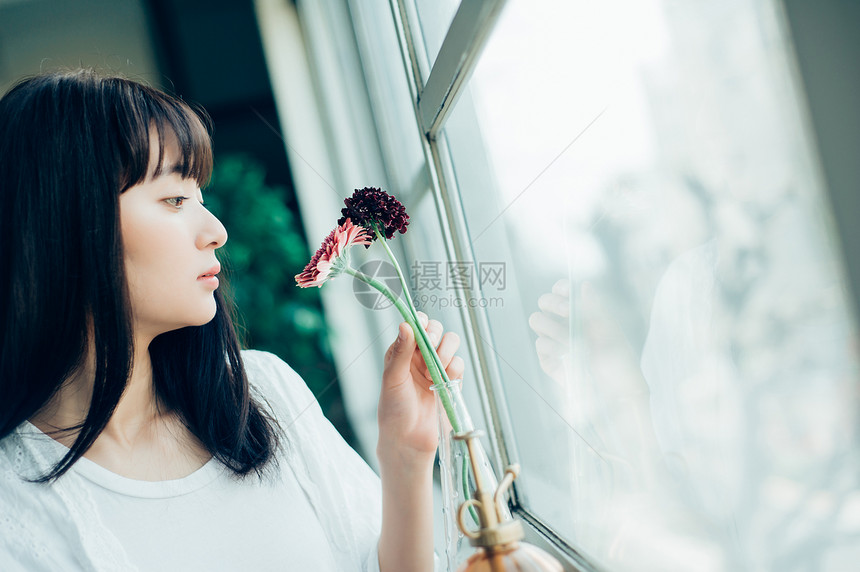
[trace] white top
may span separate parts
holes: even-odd
[[[75,570],[100,571],[218,571],[266,570],[320,571],[378,570],[376,547],[381,523],[381,498],[379,478],[344,441],[325,417],[304,382],[289,366],[272,354],[248,350],[241,353],[253,391],[267,402],[286,434],[286,452],[279,456],[277,470],[264,481],[252,475],[240,481],[214,459],[187,477],[163,482],[138,481],[118,475],[83,457],[53,485],[27,483],[20,478],[39,476],[69,450],[27,422],[0,442],[0,569],[6,572]]]

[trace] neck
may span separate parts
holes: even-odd
[[[143,438],[163,415],[158,409],[153,384],[152,365],[149,353],[149,344],[152,339],[135,339],[135,352],[128,382],[115,410],[100,437],[108,436],[111,440],[131,447],[137,439]],[[54,396],[30,421],[45,432],[54,431],[81,424],[89,411],[95,375],[95,352],[91,345],[85,364],[71,375]],[[57,439],[66,444],[73,442],[77,435],[73,433]]]

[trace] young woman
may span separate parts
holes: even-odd
[[[207,120],[180,100],[135,82],[82,70],[43,75],[20,82],[0,100],[0,407],[0,570],[83,570],[430,570],[435,565],[432,544],[432,466],[437,440],[433,394],[410,328],[404,323],[386,355],[378,412],[380,481],[327,422],[303,381],[273,354],[240,349],[230,318],[230,306],[219,291],[217,251],[228,238],[221,223],[203,206],[202,187],[211,173],[212,157]],[[442,335],[441,323],[425,322],[451,378],[463,374],[456,334]]]

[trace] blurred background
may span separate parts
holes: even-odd
[[[207,205],[222,221],[230,234],[227,245],[219,251],[228,277],[227,286],[237,302],[246,347],[274,352],[288,362],[307,382],[328,417],[352,446],[359,448],[345,412],[330,349],[318,290],[297,289],[293,278],[309,260],[309,252],[297,204],[253,6],[251,1],[149,0],[0,0],[0,94],[24,76],[62,68],[93,67],[106,73],[116,73],[163,89],[204,107],[214,122],[215,171],[207,195]]]

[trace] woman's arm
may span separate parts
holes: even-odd
[[[407,323],[400,323],[398,338],[386,353],[381,394],[378,408],[379,440],[377,448],[382,484],[383,519],[378,551],[381,572],[432,571],[434,563],[433,548],[433,517],[432,470],[438,439],[438,432],[434,393],[430,389],[432,382],[416,345],[413,332]],[[437,321],[428,321],[426,315],[419,314],[433,344],[439,343],[437,352],[451,379],[461,378],[464,367],[463,360],[454,355],[460,342],[455,333],[442,334],[442,325]]]
[[[432,472],[433,458],[426,467],[401,468],[381,466],[382,492],[382,529],[378,548],[380,572],[397,571],[432,571],[434,564]]]

